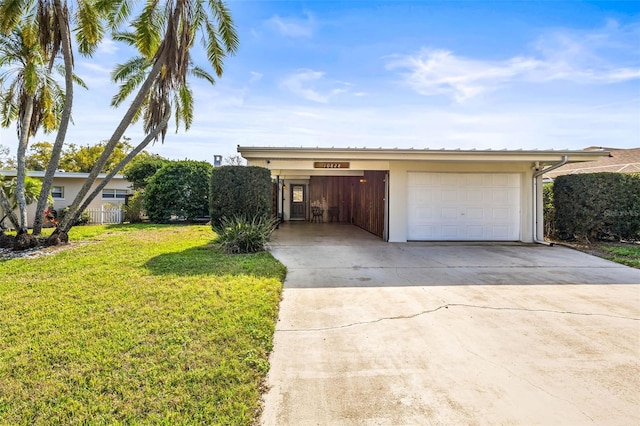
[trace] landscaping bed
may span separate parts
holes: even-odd
[[[130,424],[141,423],[184,424],[253,424],[259,414],[261,389],[269,366],[268,361],[285,270],[270,254],[228,255],[220,253],[211,245],[214,235],[208,226],[126,225],[78,227],[72,229],[69,245],[48,255],[0,260],[0,419],[6,424]]]

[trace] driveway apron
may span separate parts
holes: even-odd
[[[387,243],[351,225],[286,223],[275,232],[270,252],[288,268],[274,342],[261,421],[262,425],[400,425],[451,424],[586,424],[635,425],[640,422],[640,271],[563,247],[509,243]]]

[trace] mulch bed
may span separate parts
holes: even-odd
[[[49,245],[46,237],[39,237],[37,241],[37,246],[23,250],[13,250],[13,241],[15,237],[2,234],[0,234],[0,261],[21,258],[36,258],[49,255],[59,251],[64,250],[76,245],[77,244],[62,243],[55,245]]]

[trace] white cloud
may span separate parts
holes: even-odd
[[[113,40],[109,38],[104,38],[101,42],[98,47],[95,56],[98,57],[104,55],[112,55],[118,52],[119,48]]]
[[[249,83],[253,83],[261,80],[263,76],[263,74],[258,72],[251,71],[250,73],[251,77],[250,78]]]
[[[102,87],[109,88],[116,87],[112,85],[110,74],[111,76],[111,69],[105,66],[95,62],[89,62],[85,60],[79,62],[76,71],[78,74],[88,86],[90,90]]]
[[[470,98],[477,96],[501,82],[509,80],[535,69],[539,64],[533,59],[516,57],[506,61],[498,62],[491,62],[457,57],[451,52],[444,50],[434,50],[424,49],[416,55],[397,57],[387,65],[389,69],[404,69],[408,71],[403,74],[407,84],[419,93],[425,95],[436,95],[441,94],[451,96],[458,102],[462,102]]]
[[[273,28],[286,37],[301,38],[310,38],[313,34],[315,26],[315,20],[311,14],[307,12],[304,19],[294,18],[285,18],[275,15],[267,21],[267,25]]]
[[[631,40],[637,39],[640,34],[636,27],[622,28],[609,22],[601,31],[585,34],[557,31],[543,35],[534,44],[535,54],[518,56],[499,61],[490,61],[459,56],[448,50],[425,48],[412,55],[397,55],[390,57],[386,68],[393,70],[400,70],[405,83],[417,92],[424,95],[445,95],[451,97],[460,103],[506,84],[519,81],[540,83],[561,80],[565,80],[582,84],[603,84],[623,82],[640,78],[640,63],[637,46],[632,45]],[[611,55],[615,49],[618,55]]]
[[[335,96],[339,94],[344,93],[348,90],[349,83],[333,81],[328,81],[324,79],[325,73],[308,69],[302,70],[290,75],[281,81],[280,86],[288,90],[295,95],[314,102],[323,103],[327,103]]]

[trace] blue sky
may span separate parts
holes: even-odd
[[[196,97],[196,116],[189,132],[170,130],[164,144],[157,144],[148,150],[173,159],[212,160],[213,154],[236,155],[236,145],[263,146],[382,147],[449,149],[580,149],[590,146],[627,148],[640,146],[640,2],[524,1],[268,1],[230,0],[229,4],[241,38],[238,54],[227,59],[224,75],[214,87],[198,81],[192,84]],[[76,72],[90,85],[90,91],[77,90],[73,125],[66,140],[71,143],[92,144],[108,138],[117,124],[120,112],[108,106],[115,89],[108,80],[113,65],[126,59],[132,53],[108,40],[93,58],[76,57]],[[15,129],[2,129],[0,142],[15,152]],[[142,138],[141,128],[134,126],[125,133],[134,142]],[[53,140],[55,135],[38,135],[34,140]]]

